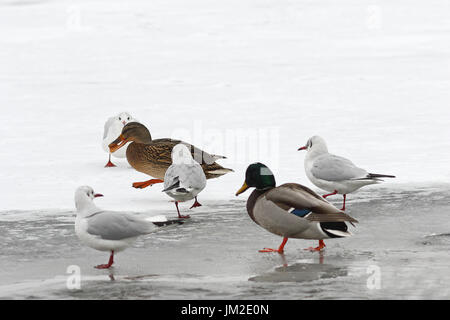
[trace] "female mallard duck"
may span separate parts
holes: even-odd
[[[133,187],[142,189],[157,183],[162,183],[167,170],[172,163],[171,155],[173,147],[180,143],[184,144],[190,148],[193,157],[202,167],[207,179],[217,178],[234,170],[228,169],[221,166],[214,161],[226,158],[222,156],[211,155],[199,149],[184,142],[170,139],[161,139],[153,140],[149,131],[142,123],[133,122],[128,124],[123,128],[122,133],[118,138],[109,145],[110,151],[114,152],[124,146],[129,142],[133,142],[127,148],[126,156],[129,163],[133,168],[154,178],[144,182],[133,183]]]
[[[249,166],[246,172],[246,178],[244,186],[236,193],[236,197],[252,187],[256,188],[250,196],[247,203],[247,210],[250,217],[253,221],[270,232],[283,237],[283,241],[278,249],[265,248],[259,252],[274,252],[283,253],[285,245],[289,238],[306,239],[314,239],[319,240],[319,246],[315,248],[310,248],[306,250],[321,251],[325,246],[323,239],[347,237],[351,235],[345,222],[355,223],[359,222],[338,209],[308,188],[298,184],[290,183],[276,187],[275,177],[268,167],[261,163],[256,163]]]

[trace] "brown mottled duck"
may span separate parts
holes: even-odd
[[[118,138],[109,145],[111,152],[115,152],[129,142],[133,142],[128,147],[126,154],[127,159],[130,165],[136,170],[146,174],[154,178],[147,181],[133,183],[133,187],[142,189],[155,184],[164,182],[165,173],[172,163],[171,155],[173,147],[180,143],[184,144],[190,148],[193,157],[201,166],[207,179],[217,178],[234,170],[225,168],[214,161],[226,158],[222,156],[212,155],[182,141],[165,138],[153,140],[148,129],[141,123],[134,122],[128,124],[123,128],[122,133]]]

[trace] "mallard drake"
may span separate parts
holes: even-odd
[[[303,150],[307,150],[307,152],[304,163],[306,175],[314,185],[330,193],[323,196],[325,198],[337,194],[343,194],[343,206],[341,210],[345,210],[347,194],[351,193],[367,185],[379,183],[383,181],[381,178],[396,178],[392,175],[378,174],[369,173],[365,170],[356,166],[349,160],[345,158],[328,153],[328,149],[325,140],[319,136],[314,136],[307,140],[306,145],[298,149],[299,151]]]
[[[111,153],[109,148],[109,144],[115,140],[122,131],[125,125],[130,122],[137,122],[137,120],[133,118],[128,112],[123,112],[118,115],[114,117],[110,117],[106,122],[104,126],[104,131],[102,143],[103,150],[109,154],[109,160],[105,166],[106,168],[111,167],[116,167],[111,160],[111,155],[117,158],[126,158],[126,152],[127,146],[123,147],[122,149],[115,152]]]
[[[182,141],[170,139],[161,139],[153,140],[148,129],[141,123],[134,122],[128,124],[124,127],[120,136],[114,141],[109,146],[111,152],[115,152],[129,142],[133,142],[128,147],[126,154],[127,159],[129,163],[133,168],[154,178],[144,182],[133,183],[133,187],[142,189],[157,183],[163,183],[165,174],[167,170],[172,163],[171,155],[173,147],[181,143],[190,148],[193,158],[201,165],[207,179],[217,178],[234,170],[225,168],[214,162],[219,159],[226,159],[222,156],[212,155]]]
[[[274,252],[283,253],[285,245],[289,238],[306,239],[314,239],[319,240],[319,246],[315,248],[309,248],[305,250],[319,251],[326,247],[322,239],[339,238],[351,236],[345,222],[357,223],[358,221],[338,209],[308,188],[299,184],[289,183],[277,187],[274,175],[268,167],[261,163],[254,163],[247,168],[245,182],[242,187],[236,194],[236,197],[252,187],[256,188],[247,200],[247,210],[250,217],[254,222],[270,232],[283,237],[283,241],[278,249],[265,248],[259,252]]]
[[[172,151],[172,164],[166,171],[164,179],[164,192],[169,196],[174,199],[179,218],[189,218],[189,216],[181,216],[178,203],[191,200],[195,198],[195,201],[191,209],[202,205],[198,202],[197,196],[206,186],[207,180],[202,168],[199,163],[194,160],[188,148],[183,144],[177,144]]]

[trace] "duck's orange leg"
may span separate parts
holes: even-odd
[[[152,179],[147,181],[141,182],[137,182],[133,183],[132,187],[139,189],[143,189],[149,186],[151,186],[155,184],[162,183],[164,182],[164,180],[156,179]]]
[[[288,238],[286,237],[284,238],[282,243],[278,249],[264,248],[263,250],[259,250],[259,252],[263,253],[267,253],[276,252],[281,254],[284,253],[284,247],[286,244],[288,240]]]
[[[191,208],[189,209],[198,208],[196,207],[201,207],[202,205],[198,202],[197,197],[195,197],[195,201]]]
[[[311,247],[303,250],[311,251],[312,252],[319,251],[319,252],[326,247],[326,246],[323,240],[319,240],[319,246],[315,248]]]

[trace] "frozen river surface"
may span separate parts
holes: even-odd
[[[281,240],[255,225],[246,214],[245,201],[239,200],[222,203],[207,203],[192,214],[192,218],[183,225],[169,228],[143,238],[132,248],[117,255],[115,267],[109,271],[97,270],[92,266],[107,261],[108,255],[82,246],[74,234],[73,212],[8,212],[0,215],[0,298],[60,299],[279,299],[450,299],[448,268],[450,261],[450,229],[448,218],[450,186],[437,186],[428,189],[395,191],[383,188],[373,189],[371,193],[361,194],[349,203],[349,212],[360,221],[352,238],[326,241],[327,249],[319,254],[302,250],[317,243],[304,240],[289,240],[284,255],[259,253],[258,248],[278,246]],[[78,266],[81,271],[81,290],[67,289],[68,266]],[[170,211],[163,213],[173,215]]]

